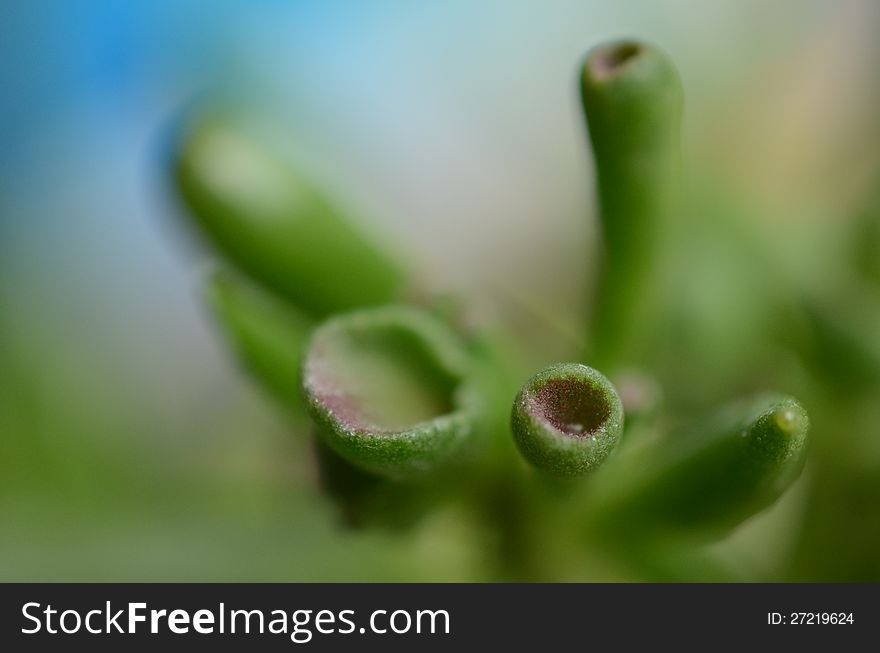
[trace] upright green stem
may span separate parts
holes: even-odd
[[[672,62],[656,48],[635,42],[617,42],[601,46],[590,53],[584,65],[581,82],[582,98],[595,160],[602,236],[602,259],[592,317],[590,364],[609,373],[639,354],[642,338],[651,331],[651,321],[657,310],[659,287],[657,258],[664,235],[663,227],[675,196],[679,169],[680,124],[682,93],[679,77]]]

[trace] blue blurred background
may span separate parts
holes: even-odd
[[[406,544],[381,533],[339,533],[331,512],[312,487],[305,445],[227,356],[202,304],[203,255],[174,219],[177,208],[166,188],[163,156],[168,132],[187,105],[213,97],[243,110],[274,141],[419,259],[423,275],[443,288],[461,290],[501,316],[526,300],[555,315],[561,329],[576,328],[583,286],[570,267],[591,232],[591,165],[575,90],[576,67],[588,48],[608,37],[630,35],[660,44],[679,63],[687,93],[685,132],[689,155],[703,175],[715,175],[742,199],[760,232],[772,220],[804,225],[788,266],[809,271],[830,232],[868,187],[878,166],[880,76],[877,3],[848,1],[474,2],[93,1],[74,2],[5,2],[0,9],[0,553],[0,580],[128,580],[479,579],[483,563],[468,526],[440,513],[429,518]],[[532,333],[552,360],[554,343]],[[744,542],[740,555],[762,556]]]

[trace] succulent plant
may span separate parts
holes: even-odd
[[[809,417],[797,400],[777,395],[697,406],[682,397],[676,369],[656,354],[676,351],[663,337],[669,316],[665,248],[679,203],[681,82],[672,61],[655,46],[624,40],[600,46],[587,56],[580,75],[581,95],[596,167],[601,247],[596,257],[596,283],[585,348],[540,371],[522,369],[509,345],[493,337],[492,328],[463,328],[455,310],[418,296],[398,262],[365,236],[311,183],[237,134],[233,126],[197,116],[182,134],[174,168],[176,185],[191,218],[227,265],[211,284],[211,299],[218,318],[243,364],[289,410],[313,419],[321,478],[352,524],[405,530],[443,503],[475,513],[501,552],[495,578],[567,578],[567,570],[555,568],[551,552],[562,545],[622,557],[631,574],[657,578],[724,577],[703,544],[722,537],[779,498],[798,479],[805,457]],[[801,325],[806,349],[826,332],[797,309],[790,320]],[[677,541],[674,556],[664,543]],[[406,512],[407,520],[385,519]]]

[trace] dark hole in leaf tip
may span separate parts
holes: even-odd
[[[571,378],[549,380],[535,394],[532,402],[533,410],[555,428],[566,435],[577,438],[588,438],[596,434],[611,416],[611,407],[603,391],[588,380]]]
[[[597,52],[593,57],[590,64],[593,73],[596,78],[605,79],[612,77],[623,67],[641,54],[643,48],[640,44],[632,42],[624,42],[609,46]]]

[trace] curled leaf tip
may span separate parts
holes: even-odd
[[[623,425],[623,408],[615,388],[601,373],[582,364],[567,363],[554,365],[544,369],[529,380],[519,393],[514,403],[511,421],[515,440],[524,457],[540,469],[559,476],[577,476],[595,469],[606,459],[619,439]]]
[[[429,471],[445,462],[472,431],[473,414],[467,355],[454,332],[430,314],[411,308],[392,306],[354,312],[327,321],[315,331],[307,350],[303,365],[302,383],[309,410],[327,444],[346,460],[368,471],[385,476],[404,477]]]

